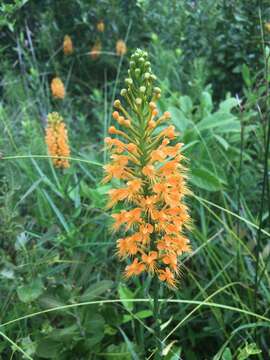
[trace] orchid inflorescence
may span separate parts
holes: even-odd
[[[120,99],[113,102],[116,109],[112,114],[113,118],[119,126],[110,126],[109,133],[118,137],[107,137],[104,142],[111,152],[111,162],[104,166],[105,170],[104,183],[117,179],[121,186],[108,190],[108,208],[123,209],[112,214],[114,221],[113,230],[125,232],[125,236],[117,240],[117,253],[121,259],[130,258],[131,262],[125,269],[126,278],[146,272],[156,276],[171,287],[176,287],[176,278],[179,273],[179,262],[178,257],[183,253],[190,251],[189,241],[182,231],[190,225],[190,219],[187,206],[184,202],[184,196],[190,192],[186,186],[186,169],[182,163],[184,158],[181,152],[182,143],[175,143],[176,135],[174,126],[164,126],[170,118],[169,112],[158,115],[157,101],[161,95],[161,89],[154,86],[156,76],[152,73],[148,55],[145,51],[138,49],[131,57],[129,75],[125,80],[126,88],[121,90],[121,94],[128,106],[124,107]]]
[[[55,167],[64,169],[70,167],[69,162],[67,158],[70,154],[70,151],[68,141],[68,135],[67,131],[66,126],[62,117],[56,112],[51,112],[53,113],[48,114],[45,140],[47,145],[49,155],[52,157],[52,161]]]

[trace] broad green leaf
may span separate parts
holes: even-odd
[[[91,285],[87,290],[86,288],[85,292],[81,295],[80,300],[84,302],[84,301],[88,301],[97,297],[101,295],[108,290],[112,288],[113,284],[113,282],[109,280],[103,280]]]
[[[174,106],[170,106],[168,109],[168,110],[171,114],[172,118],[172,120],[175,126],[180,132],[184,132],[187,127],[189,123],[189,121],[185,115],[183,111]]]
[[[215,175],[209,171],[204,168],[193,168],[191,171],[191,175],[192,175],[190,180],[192,184],[200,188],[210,191],[217,191],[222,189],[223,181]]]
[[[94,314],[90,317],[88,317],[88,319],[85,323],[85,328],[87,335],[87,339],[86,344],[89,349],[90,349],[95,345],[101,342],[105,334],[105,321],[103,317],[99,314],[97,313],[98,314]]]
[[[192,111],[193,106],[192,101],[190,97],[185,95],[186,96],[181,96],[179,101],[180,103],[180,107],[183,112],[187,114]]]
[[[62,329],[54,329],[50,334],[50,339],[57,341],[67,341],[71,340],[77,335],[79,335],[79,329],[77,324],[72,324],[74,325],[67,326]]]
[[[212,98],[210,93],[206,91],[203,91],[201,95],[201,104],[207,111],[211,112],[212,108],[213,110],[213,105]]]
[[[123,301],[123,299],[134,299],[134,295],[128,288],[125,284],[121,284],[121,282],[118,287],[118,290],[119,296],[122,301],[122,303],[124,306],[128,311],[132,311],[134,307],[134,305],[132,301],[126,302],[128,301]]]
[[[229,98],[225,100],[220,103],[219,108],[221,112],[230,113],[231,110],[238,105],[238,102],[236,98]]]
[[[43,339],[45,340],[41,340],[38,345],[36,351],[36,353],[39,358],[50,359],[55,359],[59,358],[59,354],[61,349],[63,345],[62,344],[49,339]]]
[[[216,113],[210,115],[201,120],[197,125],[197,129],[201,131],[206,130],[215,129],[216,132],[222,132],[223,127],[226,127],[227,131],[230,131],[230,129],[233,129],[235,123],[239,123],[234,115],[233,115],[229,113],[220,112],[216,112]],[[239,130],[240,128],[240,123],[239,125]]]
[[[35,300],[42,294],[43,290],[43,284],[41,280],[41,279],[38,278],[34,280],[29,284],[21,286],[17,289],[17,293],[19,298],[22,302],[27,303],[31,302]]]

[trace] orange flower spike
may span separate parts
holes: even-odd
[[[96,27],[98,32],[104,32],[105,28],[105,25],[103,21],[101,20],[97,23]]]
[[[102,48],[101,42],[98,39],[92,47],[89,54],[90,54],[90,55],[93,60],[97,60],[97,59],[100,55]]]
[[[57,112],[53,112],[48,115],[47,120],[46,134],[45,139],[47,146],[49,155],[52,156],[52,161],[55,167],[62,168],[66,168],[70,167],[68,159],[62,157],[69,157],[70,153],[68,142],[68,135],[65,124],[63,119]],[[59,158],[56,157],[59,156]]]
[[[113,153],[110,164],[105,166],[106,178],[114,173],[120,181],[119,188],[114,188],[108,191],[109,196],[108,207],[114,207],[119,201],[125,210],[113,215],[115,222],[113,226],[115,230],[120,229],[129,233],[128,237],[118,240],[117,245],[119,258],[132,258],[132,263],[125,268],[125,277],[137,276],[145,271],[158,278],[170,287],[174,287],[176,283],[175,277],[178,273],[178,256],[190,250],[189,242],[181,232],[188,226],[189,218],[187,207],[183,203],[184,196],[187,194],[185,170],[181,163],[184,158],[181,154],[181,144],[169,145],[171,140],[175,140],[176,134],[173,126],[167,126],[158,133],[158,126],[171,118],[167,111],[159,119],[156,101],[161,97],[161,90],[153,85],[156,79],[152,72],[147,53],[138,49],[131,58],[128,76],[125,80],[126,86],[120,93],[126,102],[127,110],[118,98],[114,103],[115,112],[111,115],[121,127],[121,131],[112,125],[108,130],[110,134],[119,136],[124,140],[106,138],[105,142]]]
[[[62,81],[59,77],[56,77],[52,79],[51,84],[51,91],[54,98],[59,99],[64,99],[65,95],[65,89],[64,85]]]
[[[63,51],[65,55],[70,55],[72,54],[74,50],[73,49],[73,45],[71,37],[69,35],[65,35],[63,43]]]
[[[122,40],[121,39],[117,41],[116,46],[116,53],[118,56],[122,56],[126,54],[127,50],[127,48],[126,43]]]

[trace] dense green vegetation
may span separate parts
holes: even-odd
[[[136,360],[157,358],[153,316],[152,289],[150,277],[137,277],[126,281],[123,277],[125,262],[120,262],[116,255],[116,234],[110,230],[112,222],[105,204],[109,185],[102,184],[103,166],[109,159],[103,140],[112,121],[113,103],[123,88],[131,54],[138,48],[147,50],[162,93],[158,106],[161,112],[170,111],[174,125],[180,136],[189,169],[188,183],[194,194],[188,198],[193,225],[188,234],[193,252],[181,258],[182,277],[178,288],[174,291],[162,285],[159,291],[161,335],[164,360],[219,360],[270,359],[270,266],[269,99],[270,13],[269,1],[217,0],[192,1],[144,0],[121,1],[67,0],[15,0],[0,3],[0,248],[0,359],[44,359],[67,360],[109,359]],[[48,154],[44,138],[48,113],[58,111],[67,125],[71,152],[70,167],[64,170],[55,168]],[[62,79],[66,92],[63,100],[52,98],[50,82],[56,76]],[[71,55],[64,55],[62,44],[66,34],[72,38],[74,50]],[[126,41],[127,53],[117,56],[116,44],[119,39]],[[102,47],[96,57],[89,54],[97,44]],[[96,27],[101,20],[105,29]]]

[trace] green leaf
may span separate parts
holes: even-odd
[[[179,101],[180,103],[180,107],[183,112],[187,114],[192,111],[193,106],[192,101],[190,97],[185,95],[186,96],[181,96]]]
[[[134,319],[144,319],[153,316],[153,314],[151,310],[143,310],[138,312],[133,315],[127,314],[129,315],[124,315],[122,323],[126,323]]]
[[[80,300],[84,302],[95,298],[101,295],[105,292],[112,288],[113,284],[113,282],[109,280],[103,280],[91,285],[87,290],[86,288],[85,292],[81,295]]]
[[[222,137],[216,134],[214,136],[216,139],[223,147],[226,151],[228,150],[229,146],[228,142]]]
[[[59,210],[48,193],[44,190],[42,190],[42,191],[51,207],[55,214],[58,219],[62,225],[66,232],[69,232],[69,227],[66,221],[64,216]]]
[[[185,115],[183,111],[174,106],[170,106],[168,109],[169,113],[170,112],[172,119],[173,122],[176,127],[180,132],[184,132],[187,127],[189,123],[189,121]]]
[[[86,338],[87,336],[86,346],[90,349],[97,344],[100,343],[104,336],[105,332],[105,321],[103,317],[99,314],[94,314],[89,317],[85,323],[85,327],[87,335]]]
[[[30,356],[35,354],[36,348],[37,347],[36,343],[31,340],[30,336],[26,336],[28,337],[23,338],[21,342],[21,345],[24,350],[28,356],[29,354]]]
[[[228,132],[235,130],[235,124],[237,124],[240,131],[240,124],[237,120],[235,116],[229,113],[221,112],[217,112],[215,113],[210,115],[204,118],[198,123],[197,128],[197,129],[201,131],[206,130],[215,129],[216,132]],[[224,130],[225,127],[225,131]]]
[[[228,98],[220,103],[219,108],[221,112],[230,113],[232,109],[238,105],[238,102],[236,98]]]
[[[237,360],[244,360],[248,359],[250,355],[254,355],[259,354],[262,352],[257,346],[256,343],[249,343],[251,344],[246,344],[244,348],[240,350],[240,352],[237,357]]]
[[[191,177],[190,182],[196,186],[205,190],[210,191],[217,191],[222,189],[224,181],[219,178],[215,175],[209,171],[203,168],[193,168],[191,171]]]
[[[207,111],[211,112],[212,108],[213,110],[213,105],[212,98],[210,93],[206,91],[203,91],[201,95],[201,104]]]
[[[91,207],[100,209],[104,208],[104,207],[106,203],[106,196],[108,192],[108,191],[111,187],[110,185],[100,186],[96,188],[91,188],[86,185],[87,184],[83,182],[81,185],[82,195],[83,196],[91,200]]]
[[[127,286],[123,284],[119,284],[118,289],[119,296],[122,301],[122,303],[124,306],[128,311],[132,311],[134,307],[134,305],[132,301],[126,302],[128,301],[123,301],[123,299],[134,299],[134,294],[129,290]]]
[[[176,346],[173,344],[177,341],[173,341],[163,350],[164,360],[179,360],[180,358],[181,352],[181,348],[177,346]]]
[[[78,326],[77,324],[72,324],[74,325],[67,326],[62,329],[54,329],[50,334],[50,339],[54,340],[55,341],[73,341],[71,340],[75,338],[75,335],[79,335],[79,331]]]
[[[21,286],[17,289],[17,293],[19,298],[22,302],[27,303],[31,302],[35,300],[42,294],[43,290],[43,284],[41,280],[42,279],[36,278],[38,279],[33,280],[33,282],[29,284]]]
[[[250,73],[250,71],[247,65],[245,64],[243,64],[242,69],[242,76],[245,83],[247,87],[251,87],[252,83]]]
[[[122,344],[116,345],[113,344],[106,348],[106,353],[102,353],[102,354],[106,360],[132,360],[132,357],[128,348],[126,344],[124,343],[120,343]]]
[[[221,360],[231,360],[233,359],[231,351],[229,348],[226,348],[223,353],[222,356]]]
[[[37,347],[36,353],[38,357],[47,359],[51,359],[52,358],[57,359],[60,351],[62,347],[62,344],[49,339],[41,340]]]

